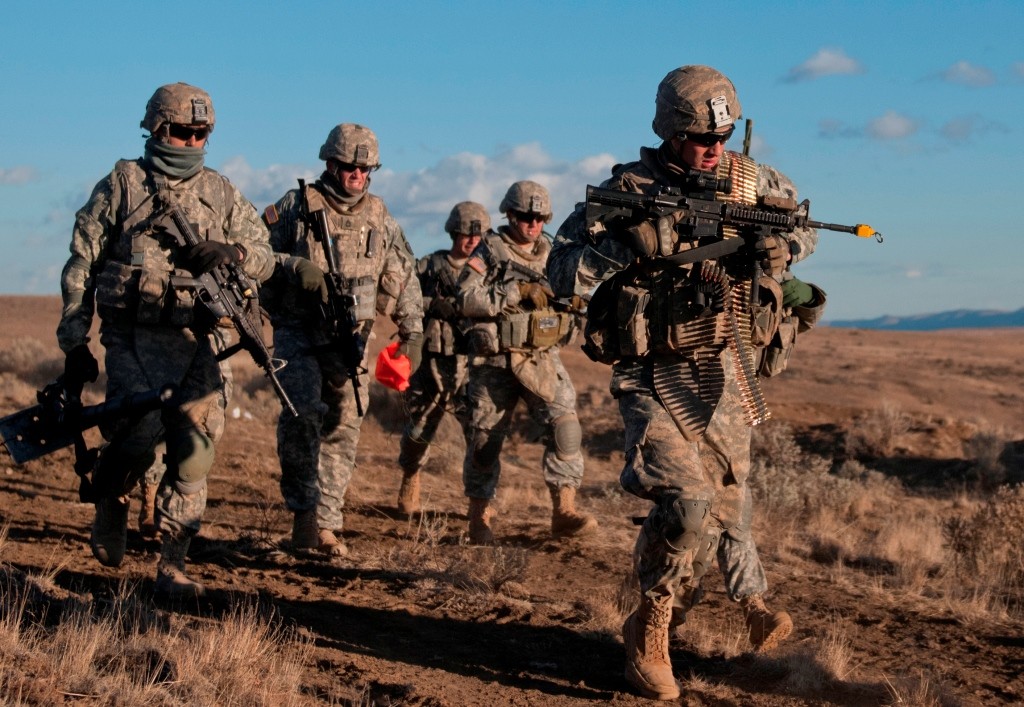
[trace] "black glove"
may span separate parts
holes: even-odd
[[[301,288],[305,291],[312,293],[318,293],[322,302],[326,303],[328,300],[328,290],[324,272],[314,263],[306,258],[296,257],[293,261],[292,267]]]
[[[96,381],[99,373],[98,363],[86,344],[80,344],[69,351],[66,355],[64,373],[66,380],[82,384]]]
[[[398,347],[396,354],[403,355],[409,358],[410,362],[410,375],[418,369],[422,361],[423,333],[415,333],[409,335]]]
[[[219,266],[242,262],[242,251],[234,245],[215,241],[206,241],[193,247],[188,255],[191,270],[197,275],[209,272]]]
[[[547,307],[548,299],[554,297],[554,293],[547,287],[539,283],[533,282],[519,282],[520,302],[527,301],[532,302],[534,309],[542,309]]]
[[[440,297],[435,297],[431,302],[429,309],[430,316],[439,319],[446,320],[450,320],[454,318],[458,311],[454,303],[450,298]]]

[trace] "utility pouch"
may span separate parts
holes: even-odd
[[[530,313],[521,312],[502,316],[497,325],[499,347],[499,351],[520,350],[526,347],[530,330]]]
[[[348,292],[354,299],[352,309],[355,320],[360,321],[371,321],[375,319],[376,311],[376,287],[373,277],[361,277],[349,280],[346,284]]]
[[[648,320],[645,314],[646,307],[650,301],[650,294],[649,290],[635,286],[628,286],[624,285],[621,289],[616,304],[616,317],[618,332],[618,352],[621,357],[641,356],[647,353],[650,349]]]
[[[560,344],[569,332],[570,317],[566,314],[557,312],[551,309],[530,312],[528,339],[527,337],[527,346],[537,349],[545,349]]]
[[[764,276],[758,281],[759,301],[753,305],[751,313],[751,343],[755,346],[767,346],[772,342],[780,325],[781,319],[783,295],[780,285],[774,278]]]
[[[796,317],[785,317],[780,323],[775,335],[769,345],[763,349],[758,374],[763,377],[772,377],[785,371],[796,341],[799,323]]]
[[[167,291],[169,282],[169,273],[162,271],[142,268],[139,282],[139,298],[136,316],[136,323],[146,325],[153,325],[161,323],[165,295]]]
[[[126,313],[135,309],[137,305],[138,295],[138,279],[140,270],[129,265],[110,260],[96,277],[96,297],[97,309],[101,317],[108,318],[104,315],[105,311],[114,317],[123,318]]]
[[[499,353],[499,340],[498,327],[495,322],[480,322],[475,324],[468,332],[467,337],[467,344],[469,352],[474,355],[483,356],[492,356]]]

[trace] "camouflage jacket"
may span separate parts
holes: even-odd
[[[458,280],[465,263],[452,264],[448,250],[442,249],[420,259],[417,263],[417,274],[423,297],[425,316],[423,324],[424,332],[424,350],[434,354],[449,356],[459,353],[465,353],[464,338],[458,328],[459,317],[457,310]],[[443,316],[438,305],[443,300],[456,310],[455,314],[447,317]]]
[[[306,186],[311,211],[325,208],[334,242],[334,256],[348,292],[356,297],[356,319],[370,327],[377,313],[389,316],[397,324],[402,341],[423,331],[423,302],[413,254],[401,228],[388,211],[382,199],[368,192],[352,207],[341,207],[327,198],[317,183]],[[296,258],[307,258],[327,273],[328,267],[323,248],[303,216],[303,195],[296,189],[288,192],[276,203],[265,210],[263,217],[270,230],[270,241],[279,265],[274,276],[260,294],[275,327],[288,326],[315,328],[322,322],[318,301],[302,291],[292,268]]]
[[[77,213],[70,246],[71,255],[62,272],[63,314],[57,330],[58,343],[65,352],[86,341],[95,310],[105,322],[110,317],[126,325],[163,325],[181,327],[190,325],[194,299],[191,291],[171,287],[170,277],[177,272],[187,275],[184,250],[153,229],[152,221],[161,200],[178,205],[204,238],[239,245],[244,250],[243,270],[260,283],[273,273],[274,261],[266,230],[252,204],[224,177],[207,167],[186,180],[172,180],[148,168],[142,158],[118,161],[111,173],[96,185],[87,203]]]

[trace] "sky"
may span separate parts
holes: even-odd
[[[383,165],[371,184],[402,225],[417,257],[447,245],[444,222],[455,202],[481,201],[502,224],[497,206],[511,182],[532,178],[550,189],[554,208],[553,233],[591,185],[606,179],[613,164],[634,160],[641,146],[659,144],[651,129],[657,85],[668,71],[685,64],[710,64],[732,78],[754,134],[752,155],[787,174],[811,203],[811,218],[832,223],[868,223],[884,234],[884,243],[823,231],[817,252],[793,270],[829,293],[825,320],[915,315],[963,308],[1013,310],[1024,306],[1022,217],[1012,205],[1024,199],[1024,41],[1024,2],[796,2],[538,1],[302,2],[122,2],[73,3],[39,0],[7,6],[0,52],[0,112],[5,130],[0,131],[0,294],[57,294],[76,211],[117,160],[142,155],[144,105],[158,86],[183,80],[211,93],[217,120],[205,164],[226,174],[260,210],[324,168],[317,155],[326,135],[338,122],[360,122],[377,132]]]

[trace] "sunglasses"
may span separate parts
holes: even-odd
[[[365,174],[375,171],[379,168],[379,165],[368,166],[366,165],[359,165],[348,163],[344,163],[338,162],[338,168],[340,171],[351,172],[359,171]]]
[[[201,141],[207,138],[210,132],[209,126],[199,127],[195,127],[187,125],[175,124],[168,124],[168,136],[184,141],[194,138],[197,141]]]
[[[703,133],[699,134],[683,133],[682,138],[704,147],[711,147],[717,144],[727,142],[733,135],[735,129],[731,129],[725,133]]]
[[[525,223],[529,223],[537,221],[545,222],[545,218],[542,214],[514,211],[513,215],[516,221]]]

